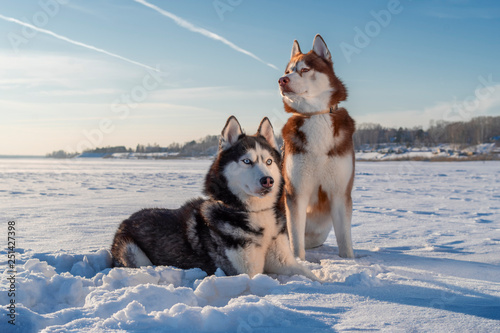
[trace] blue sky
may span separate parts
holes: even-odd
[[[293,39],[298,40],[304,53],[310,49],[315,34],[320,33],[330,48],[337,73],[349,89],[349,99],[344,104],[358,124],[379,123],[386,126],[428,126],[430,121],[463,121],[480,115],[500,115],[500,46],[500,3],[496,1],[441,0],[429,1],[304,1],[192,0],[185,1],[81,0],[4,1],[0,2],[0,154],[43,154],[56,150],[79,151],[96,146],[121,145],[134,148],[137,144],[183,142],[220,132],[228,116],[235,114],[247,132],[254,132],[263,116],[269,116],[277,132],[286,120],[277,83],[289,58]]]

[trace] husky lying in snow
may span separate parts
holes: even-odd
[[[319,34],[315,36],[312,50],[305,54],[301,52],[298,42],[294,41],[290,60],[286,68],[285,75],[278,80],[284,104],[285,111],[292,114],[282,130],[284,145],[283,175],[285,180],[286,213],[289,233],[294,255],[304,259],[305,249],[321,245],[326,239],[333,224],[340,256],[354,258],[351,237],[351,226],[352,204],[351,194],[354,177],[354,153],[352,137],[355,130],[355,123],[346,110],[338,107],[338,103],[347,99],[347,89],[334,73],[331,55],[325,43]]]
[[[228,276],[245,273],[252,277],[259,273],[272,273],[286,275],[300,274],[317,281],[316,275],[296,261],[291,251],[287,234],[282,197],[282,177],[280,172],[281,160],[277,148],[272,126],[267,118],[263,119],[256,134],[252,136],[245,135],[236,119],[233,115],[228,120],[222,132],[218,154],[206,177],[204,191],[208,198],[192,200],[178,209],[143,209],[121,223],[115,235],[111,250],[115,266],[136,267],[154,265],[169,265],[184,269],[200,268],[212,275],[219,266]]]

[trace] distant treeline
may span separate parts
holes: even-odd
[[[219,136],[215,135],[208,135],[201,139],[187,142],[183,144],[177,143],[173,143],[166,147],[161,147],[158,143],[144,145],[142,144],[138,144],[135,149],[127,148],[125,146],[103,147],[87,150],[82,153],[100,154],[127,153],[175,153],[178,157],[184,157],[211,156],[216,153],[218,148]],[[80,155],[80,153],[68,153],[62,150],[58,150],[48,154],[45,156],[52,158],[70,158]]]
[[[179,156],[209,156],[213,155],[217,152],[219,141],[219,135],[208,135],[203,138],[196,141],[195,140],[187,142],[183,144],[173,143],[166,147],[166,152],[175,152],[179,153]],[[162,149],[157,145],[155,147],[151,147],[148,149]],[[144,152],[156,152],[154,151],[147,151],[148,147],[145,147],[146,151]]]
[[[177,143],[175,142],[166,147],[163,147],[156,143],[144,145],[140,144],[137,145],[135,151],[131,149],[127,151],[112,151],[115,152],[124,152],[147,153],[178,153],[179,156],[205,156],[214,155],[217,151],[219,136],[215,135],[208,135],[205,137],[200,139],[187,142],[183,144]],[[98,152],[94,150],[90,152]]]
[[[51,153],[46,154],[46,157],[51,158],[70,158],[75,157],[80,154],[78,153],[70,153],[63,150],[59,150]]]
[[[433,123],[426,131],[419,127],[411,128],[387,128],[377,124],[358,124],[354,137],[354,143],[357,150],[367,146],[374,147],[390,143],[411,146],[432,146],[438,144],[456,144],[464,147],[481,143],[500,142],[500,116],[495,117],[478,117],[466,122],[447,122],[441,121]],[[123,146],[97,148],[92,150],[83,151],[86,153],[110,154],[117,153],[175,153],[178,157],[212,156],[217,152],[219,139],[219,135],[207,135],[206,137],[181,144],[173,143],[166,147],[161,147],[158,143],[144,145],[138,144],[134,150]],[[79,153],[69,153],[62,150],[45,155],[54,158],[69,158],[79,155]],[[280,147],[283,139],[279,135],[277,141]]]
[[[466,122],[450,122],[440,121],[432,123],[428,129],[424,131],[421,127],[407,128],[387,128],[377,124],[359,124],[354,136],[355,149],[359,149],[364,146],[376,147],[378,145],[390,143],[401,144],[409,146],[431,146],[442,143],[447,144],[454,144],[462,146],[467,146],[491,142],[500,142],[500,116],[495,117],[478,117]]]

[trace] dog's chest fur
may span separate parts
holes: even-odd
[[[308,117],[295,115],[290,118],[283,129],[283,137],[285,145],[285,155],[283,167],[283,173],[287,180],[285,186],[289,194],[305,188],[318,188],[321,184],[324,188],[342,187],[340,182],[348,181],[351,177],[353,169],[353,163],[352,158],[353,154],[352,135],[354,131],[354,122],[345,109],[340,109],[334,112]]]
[[[257,211],[238,211],[226,206],[219,202],[206,201],[201,211],[203,217],[211,233],[211,239],[216,240],[218,251],[210,244],[204,248],[214,248],[214,250],[209,254],[213,259],[215,266],[220,267],[228,274],[237,274],[246,272],[250,274],[262,272],[268,252],[273,242],[280,233],[286,233],[285,227],[286,221],[274,208]],[[199,241],[201,235],[195,232],[191,236],[191,244],[201,244]],[[254,271],[253,268],[248,271],[248,267],[260,267]],[[202,246],[198,250],[203,251]]]
[[[265,211],[255,212],[250,212],[248,215],[249,223],[256,228],[260,228],[264,231],[258,243],[263,249],[267,250],[273,238],[275,238],[280,232],[283,229],[284,221],[280,221],[276,218],[276,214],[274,209],[263,210]]]
[[[336,145],[336,141],[339,141],[339,138],[333,135],[334,130],[332,120],[329,114],[319,115],[305,118],[302,126],[298,130],[303,132],[305,135],[305,152],[312,157],[321,158],[327,156],[329,151]]]
[[[237,210],[222,203],[217,201],[207,200],[202,206],[201,213],[205,222],[211,231],[223,239],[227,246],[232,247],[244,247],[253,244],[266,251],[273,238],[275,238],[278,234],[284,230],[285,220],[276,213],[274,207],[254,212]],[[196,232],[195,228],[190,228],[194,230],[193,234],[196,238],[200,236]],[[192,239],[191,243],[197,243],[197,239]]]

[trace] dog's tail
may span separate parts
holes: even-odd
[[[136,244],[132,238],[124,235],[118,232],[115,237],[111,250],[112,255],[113,259],[113,267],[126,267],[137,268],[143,266],[152,266],[152,263],[148,257],[140,247]]]

